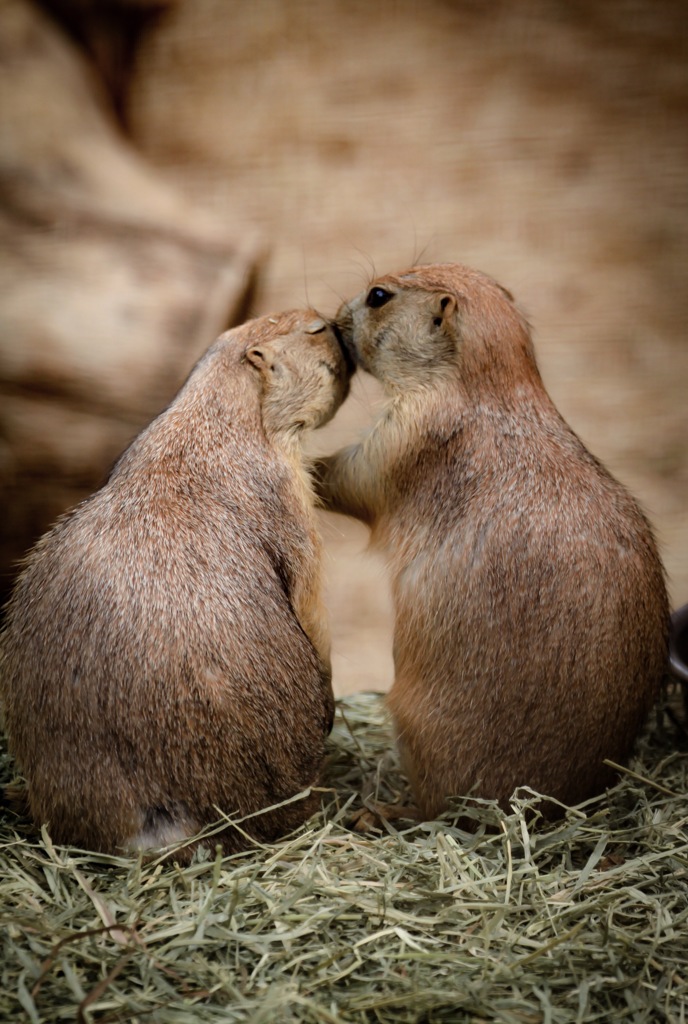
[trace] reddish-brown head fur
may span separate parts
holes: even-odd
[[[362,367],[378,378],[391,393],[427,386],[438,380],[452,380],[469,390],[477,383],[482,393],[495,388],[503,400],[505,391],[539,380],[528,323],[509,292],[486,275],[461,265],[439,264],[425,267],[417,266],[398,274],[385,275],[373,281],[366,291],[340,308],[335,320]],[[414,295],[412,304],[402,301],[408,293]]]

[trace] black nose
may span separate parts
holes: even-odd
[[[351,375],[355,372],[357,364],[356,355],[356,351],[348,335],[336,321],[332,321],[331,324],[332,329],[341,349],[346,366],[348,374]]]

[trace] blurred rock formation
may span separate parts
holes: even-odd
[[[118,131],[102,81],[76,46],[37,8],[23,0],[7,0],[0,7],[0,217],[2,228],[0,267],[0,459],[0,592],[6,593],[18,559],[59,513],[82,498],[102,481],[114,459],[133,436],[170,399],[201,352],[221,331],[244,318],[256,277],[256,249],[232,241],[152,170]]]

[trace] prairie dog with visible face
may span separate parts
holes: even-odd
[[[421,813],[435,817],[453,794],[495,798],[506,806],[515,788],[524,784],[566,803],[577,802],[602,789],[614,775],[602,761],[623,761],[656,695],[666,669],[669,614],[663,570],[650,527],[632,497],[587,450],[559,414],[545,390],[537,368],[529,328],[509,293],[488,277],[458,264],[423,266],[380,278],[336,314],[337,329],[360,365],[382,383],[391,401],[362,443],[320,460],[318,490],[326,507],[364,520],[389,564],[395,612],[394,652],[395,680],[388,697],[403,763]]]
[[[309,478],[303,465],[300,436],[330,419],[348,391],[350,366],[331,329],[314,311],[259,318],[224,334],[209,348],[169,407],[140,434],[121,457],[104,487],[57,522],[32,550],[10,600],[0,646],[0,689],[11,751],[26,777],[30,810],[36,823],[48,822],[53,840],[108,852],[148,850],[182,840],[224,814],[245,816],[286,800],[317,783],[333,712],[328,631],[320,594],[320,550]],[[241,828],[259,839],[271,839],[300,824],[315,808],[316,796],[249,819]],[[219,837],[227,852],[246,845],[241,833],[229,827]]]

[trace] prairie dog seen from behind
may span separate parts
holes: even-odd
[[[300,441],[303,431],[327,422],[348,392],[349,366],[331,328],[311,310],[260,318],[222,335],[199,362],[174,401],[125,451],[104,487],[57,523],[33,549],[11,597],[0,647],[0,687],[11,751],[26,776],[31,813],[37,823],[48,822],[53,840],[109,852],[157,848],[187,837],[223,813],[244,816],[293,797],[317,782],[333,711],[328,632],[320,592],[320,551],[309,479],[303,465]],[[297,825],[313,811],[316,797],[249,819],[241,828],[258,839],[271,839]],[[246,843],[238,831],[228,828],[220,838],[228,852]]]
[[[335,323],[359,364],[382,383],[390,400],[365,440],[318,462],[319,492],[326,507],[366,521],[389,564],[395,613],[395,680],[388,697],[403,762],[419,809],[429,818],[444,809],[449,795],[477,795],[507,803],[516,786],[527,785],[566,803],[577,802],[604,788],[613,775],[602,761],[625,759],[665,674],[669,612],[663,572],[650,527],[632,497],[586,449],[553,406],[538,372],[528,325],[506,290],[486,276],[459,264],[421,266],[379,278],[338,312]]]

